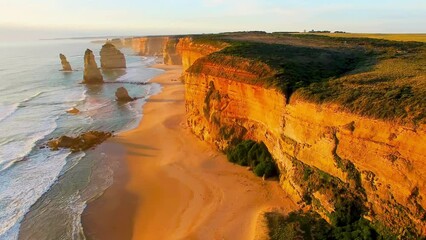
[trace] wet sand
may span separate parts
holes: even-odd
[[[265,233],[260,216],[263,211],[273,209],[287,213],[297,208],[275,181],[264,181],[243,167],[229,163],[224,155],[218,152],[210,145],[196,138],[185,125],[184,85],[177,80],[181,73],[181,67],[160,65],[156,66],[167,71],[152,81],[163,85],[163,92],[150,98],[148,102],[143,108],[144,115],[139,127],[115,137],[100,146],[97,150],[115,158],[122,158],[120,166],[114,171],[114,183],[102,196],[89,203],[83,214],[82,220],[85,233],[89,239],[252,239],[262,239]],[[118,155],[111,146],[115,145],[124,148],[123,153]]]

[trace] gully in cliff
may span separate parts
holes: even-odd
[[[103,45],[101,51],[100,50],[101,61],[101,68],[106,69],[126,68],[126,61],[123,53],[115,47],[112,43],[108,42],[107,43]]]
[[[103,82],[103,77],[98,67],[94,57],[93,52],[89,49],[88,48],[85,52],[84,59],[84,78],[83,83],[88,84],[104,83]]]

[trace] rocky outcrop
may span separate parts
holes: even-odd
[[[122,102],[127,102],[135,100],[133,99],[135,98],[131,98],[128,93],[127,89],[123,87],[121,87],[117,89],[115,93],[116,99],[117,101]]]
[[[92,131],[84,133],[77,137],[73,137],[63,136],[57,139],[53,139],[46,144],[53,150],[57,150],[61,148],[65,148],[69,149],[73,152],[81,151],[89,149],[103,142],[113,135],[108,132]]]
[[[76,114],[80,113],[80,110],[74,107],[70,109],[65,112],[72,114]]]
[[[205,56],[205,49],[198,46],[186,38],[179,43],[182,52],[184,68],[189,68],[184,76],[185,84],[185,96],[188,125],[197,136],[216,145],[220,149],[225,149],[233,142],[239,139],[250,139],[264,142],[276,161],[280,170],[280,184],[297,202],[309,202],[312,208],[326,218],[335,210],[336,196],[355,200],[367,210],[364,217],[374,222],[379,222],[393,230],[397,234],[402,235],[412,232],[425,235],[426,231],[426,178],[422,175],[426,170],[426,144],[426,125],[411,127],[382,120],[373,119],[345,112],[335,105],[310,103],[297,95],[293,95],[289,104],[283,93],[270,87],[255,85],[256,79],[267,77],[268,66],[258,66],[254,71],[250,62],[239,59],[224,59],[222,64],[211,62]]]
[[[103,77],[97,65],[93,52],[89,49],[88,48],[85,52],[84,59],[84,78],[83,83],[89,84],[93,84],[102,83],[103,81]]]
[[[72,68],[70,64],[67,60],[65,56],[66,55],[63,55],[62,53],[60,54],[59,55],[61,61],[62,67],[62,71],[72,71]]]
[[[107,43],[103,45],[100,54],[101,60],[100,58],[101,63],[101,67],[104,69],[126,68],[126,61],[123,53],[115,47],[112,43],[108,42]]]

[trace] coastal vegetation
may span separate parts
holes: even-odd
[[[336,37],[355,38],[369,38],[380,39],[396,41],[409,41],[426,42],[426,34],[385,34],[353,33],[340,33],[336,32],[334,33],[321,33],[321,35],[332,37]]]
[[[328,103],[335,104],[349,112],[378,119],[391,120],[409,124],[420,124],[426,122],[426,101],[426,81],[426,43],[393,41],[369,38],[345,37],[332,37],[315,34],[300,34],[278,33],[271,34],[261,33],[248,34],[237,33],[231,34],[193,36],[194,43],[213,45],[224,48],[197,61],[191,68],[191,72],[196,73],[202,71],[207,62],[237,67],[246,66],[244,70],[260,77],[253,79],[237,79],[253,84],[276,88],[284,93],[289,103],[293,96],[317,103]],[[225,74],[220,72],[215,74]]]
[[[260,177],[264,176],[266,178],[274,177],[278,175],[277,167],[272,157],[264,143],[262,142],[259,143],[251,140],[243,140],[234,147],[227,150],[227,156],[229,161],[240,165],[250,167],[256,175]]]
[[[269,236],[271,240],[315,239],[346,240],[354,239],[365,240],[372,240],[381,239],[392,240],[397,238],[391,234],[380,235],[370,223],[370,222],[362,218],[347,224],[343,224],[329,223],[322,218],[318,213],[311,211],[304,212],[302,211],[294,211],[285,216],[279,213],[271,212],[266,213],[265,216],[269,230]],[[344,218],[352,218],[351,212],[345,211],[344,214],[338,216]]]

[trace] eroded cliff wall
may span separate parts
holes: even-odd
[[[194,43],[190,37],[186,37],[184,38],[180,38],[178,43],[177,46],[177,51],[181,54],[182,58],[182,62],[183,70],[187,70],[190,66],[192,66],[195,61],[214,52],[218,51],[224,48],[226,46],[213,46],[209,44],[198,43]]]
[[[298,203],[303,201],[311,203],[312,208],[327,218],[335,208],[337,195],[355,199],[367,209],[366,218],[389,227],[399,234],[404,234],[404,231],[412,231],[425,235],[426,178],[422,175],[426,168],[426,125],[409,127],[390,122],[358,116],[341,110],[338,106],[311,103],[296,95],[292,96],[291,101],[287,104],[286,97],[278,90],[248,83],[252,79],[264,77],[250,67],[250,63],[238,60],[239,64],[229,65],[227,59],[220,65],[210,62],[204,58],[198,66],[196,61],[218,49],[192,43],[190,38],[180,39],[178,47],[182,54],[183,69],[188,69],[184,76],[186,96],[187,123],[194,133],[201,138],[214,144],[221,150],[237,139],[250,139],[264,142],[277,162],[281,173],[280,178],[281,185]],[[266,71],[268,66],[263,66]]]
[[[120,44],[124,46],[132,48],[137,54],[144,56],[153,56],[162,57],[164,64],[169,65],[182,65],[182,57],[179,51],[177,50],[177,46],[179,41],[179,37],[170,37],[164,36],[166,37],[138,37],[125,39],[121,40]]]

